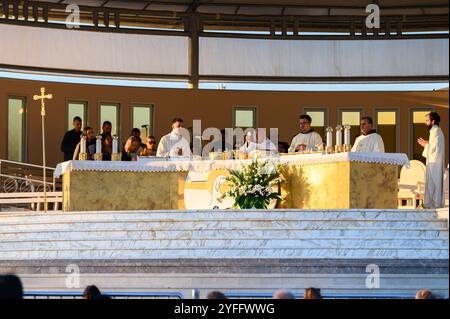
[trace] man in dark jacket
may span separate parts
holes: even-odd
[[[73,129],[65,133],[64,137],[61,144],[61,150],[64,154],[64,161],[68,161],[73,159],[74,152],[77,145],[80,141],[81,136],[82,132],[81,130],[82,126],[82,120],[80,117],[76,116],[73,120]]]

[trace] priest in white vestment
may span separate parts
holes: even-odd
[[[266,137],[266,134],[264,129],[257,129],[255,133],[255,137],[253,141],[249,143],[248,147],[243,147],[242,146],[241,151],[248,152],[246,153],[250,155],[255,151],[259,151],[265,153],[275,153],[279,152],[277,147],[271,140]]]
[[[445,153],[445,143],[443,133],[439,126],[440,122],[440,117],[436,112],[431,112],[426,117],[425,122],[430,131],[429,141],[422,138],[417,139],[419,144],[425,148],[422,154],[426,159],[426,175],[425,186],[424,207],[430,209],[445,207],[444,188]]]
[[[373,128],[373,119],[370,117],[362,117],[360,124],[361,131],[361,135],[357,137],[351,151],[354,152],[365,152],[369,153],[374,152],[383,153],[385,152],[384,143],[382,137],[378,134],[376,132]]]
[[[189,157],[191,154],[190,145],[187,139],[183,136],[182,132],[183,128],[183,119],[177,118],[173,120],[172,127],[172,132],[162,137],[158,146],[157,153],[156,157]]]
[[[322,138],[319,133],[311,129],[311,125],[312,121],[311,117],[308,115],[301,115],[300,118],[300,133],[293,138],[289,150],[290,154],[291,153],[308,150],[312,150],[324,144]]]

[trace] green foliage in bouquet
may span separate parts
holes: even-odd
[[[227,178],[230,188],[230,190],[225,193],[223,197],[230,197],[234,199],[234,207],[245,209],[266,209],[272,200],[277,200],[281,199],[278,186],[282,181],[280,174],[280,169],[271,162],[267,161],[263,162],[259,161],[254,161],[253,163],[247,166],[244,165],[240,170],[230,170],[230,174]]]

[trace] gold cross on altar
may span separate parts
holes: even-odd
[[[41,100],[41,115],[44,116],[45,116],[45,99],[49,99],[49,100],[53,98],[53,96],[54,95],[50,94],[45,95],[45,89],[43,86],[41,89],[41,95],[34,95],[33,99],[36,101],[39,100]]]

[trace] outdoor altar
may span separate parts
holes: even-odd
[[[251,160],[219,160],[195,161],[178,159],[151,161],[143,160],[135,162],[77,161],[70,161],[58,164],[55,175],[63,178],[63,211],[141,210],[225,209],[231,208],[233,200],[220,198],[226,190],[226,178],[231,170],[241,169],[243,165],[251,164]],[[372,153],[346,153],[333,154],[307,154],[276,157],[259,160],[272,162],[280,167],[284,182],[279,186],[282,198],[276,204],[276,208],[335,209],[395,209],[397,205],[398,167],[410,164],[406,154]]]

